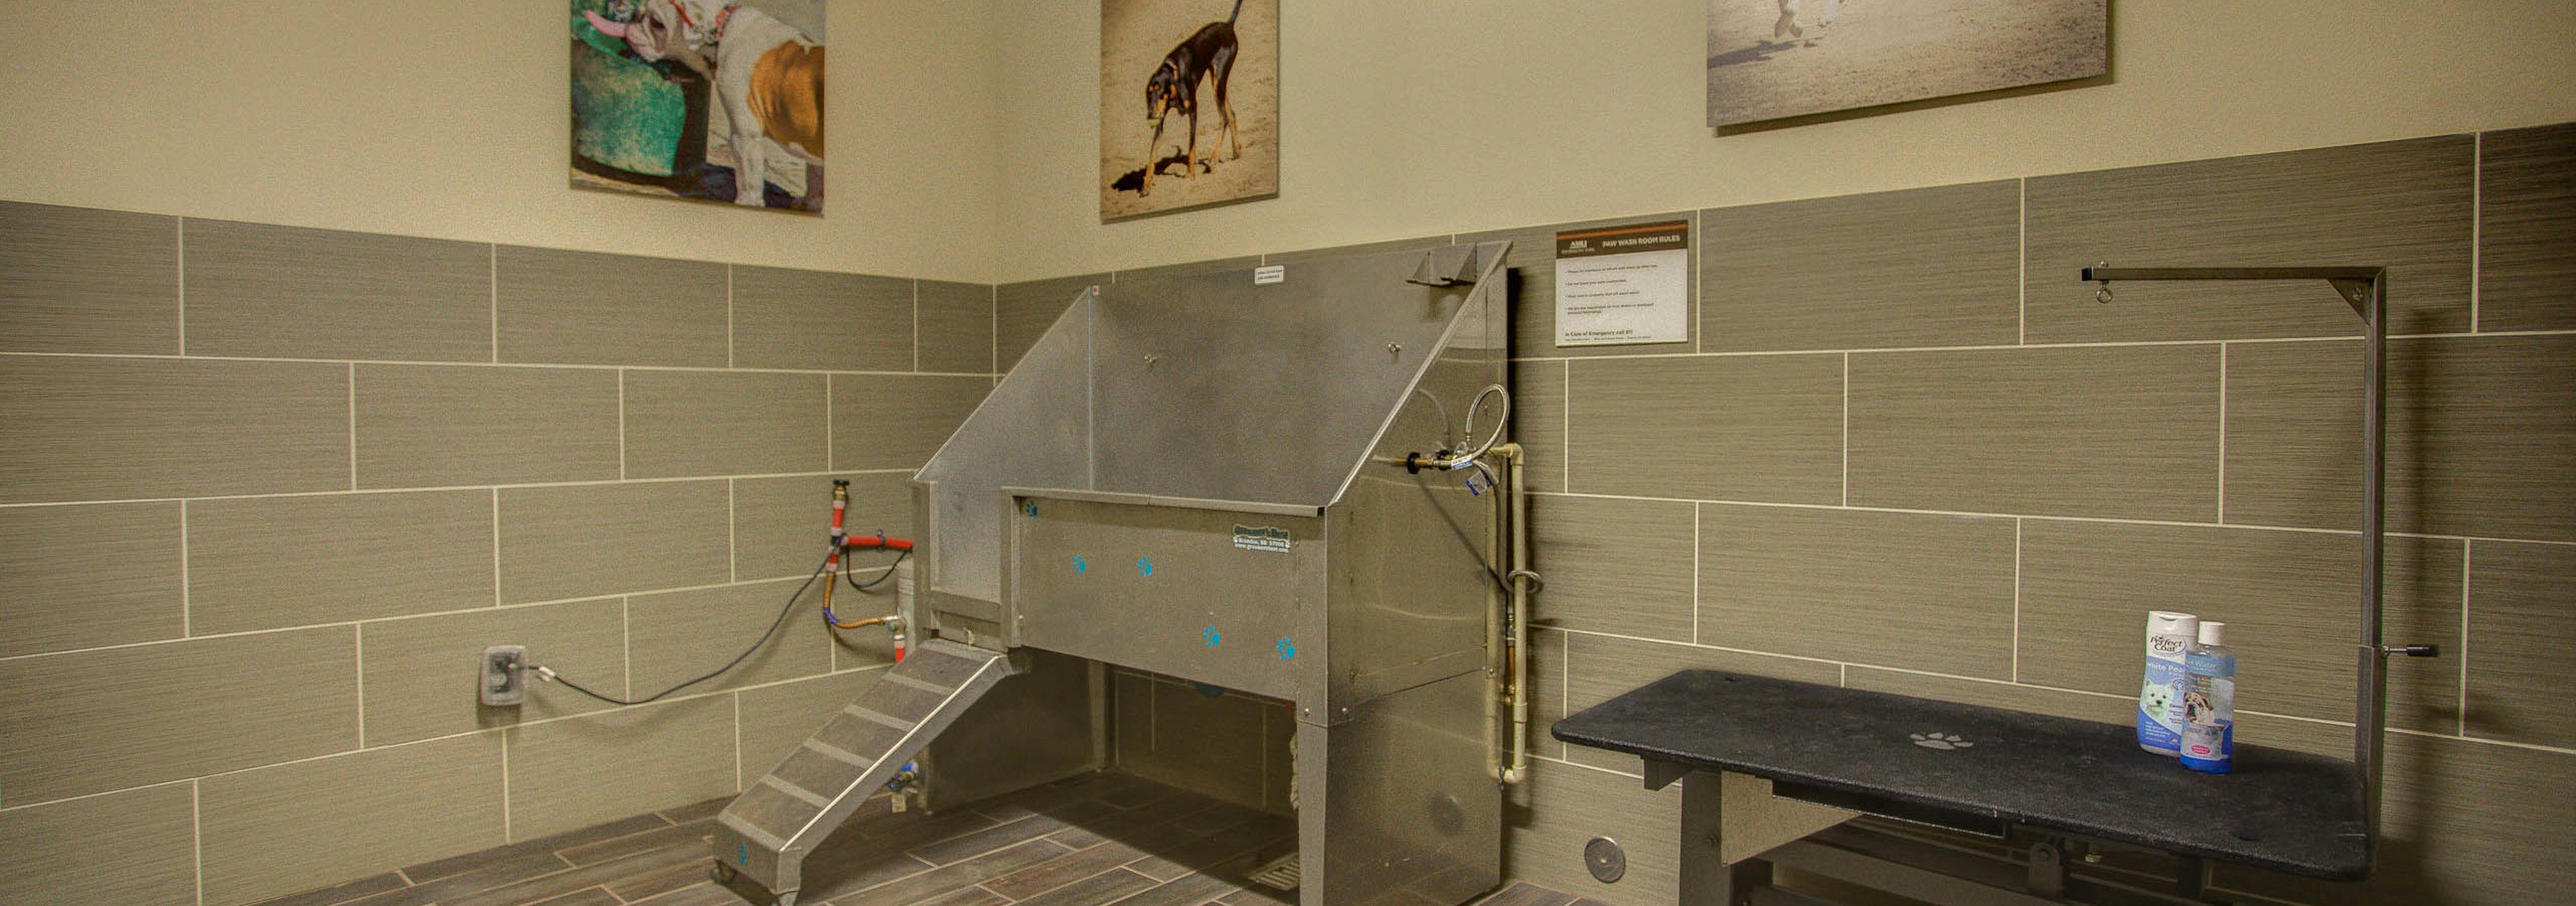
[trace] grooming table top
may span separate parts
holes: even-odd
[[[1642,756],[1649,764],[1736,772],[1772,780],[1778,796],[1990,834],[2018,824],[2321,878],[2355,880],[2370,873],[2370,848],[2362,814],[2360,776],[2351,761],[2237,744],[2234,774],[2210,775],[2184,770],[2174,759],[2141,751],[2132,727],[1738,674],[1690,669],[1629,692],[1556,723],[1551,733],[1561,741]]]

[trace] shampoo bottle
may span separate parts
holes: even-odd
[[[2141,748],[2149,752],[2171,756],[2179,754],[2183,723],[2182,698],[2186,681],[2185,656],[2195,637],[2198,621],[2194,615],[2160,611],[2149,614],[2146,639],[2146,664],[2137,717],[2137,737]]]
[[[2181,737],[2180,761],[2185,768],[2208,773],[2228,773],[2232,757],[2232,731],[2236,657],[2223,643],[2224,622],[2205,622],[2198,625],[2197,642],[2186,655],[2187,689],[2184,696],[2185,725]]]

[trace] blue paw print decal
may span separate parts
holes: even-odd
[[[1141,557],[1137,561],[1137,567],[1141,576],[1150,577],[1153,573],[1154,567],[1149,558]]]
[[[1024,500],[1021,506],[1021,510],[1026,518],[1035,518],[1038,514],[1038,506],[1034,500]]]
[[[1087,564],[1084,557],[1080,555],[1076,555],[1072,560],[1072,564],[1074,571],[1078,574],[1083,573],[1087,571]]]
[[[1221,641],[1221,636],[1217,628],[1211,625],[1206,628],[1203,633],[1207,646],[1212,647],[1218,646]]]
[[[737,864],[747,866],[748,854],[747,844],[738,844],[737,859]]]
[[[1274,644],[1279,654],[1280,659],[1284,660],[1293,659],[1296,655],[1296,648],[1291,638],[1283,637]]]

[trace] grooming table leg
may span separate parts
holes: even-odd
[[[1729,865],[1723,861],[1723,774],[1695,770],[1682,777],[1682,807],[1680,837],[1678,901],[1682,906],[1748,906],[1757,890],[1771,885],[1771,864],[1765,860],[1748,858]],[[1660,776],[1667,784],[1676,771],[1659,771],[1649,762],[1648,783],[1652,789]]]

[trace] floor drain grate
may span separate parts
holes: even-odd
[[[1292,852],[1253,871],[1248,879],[1253,882],[1282,891],[1290,891],[1299,887],[1299,853]]]

